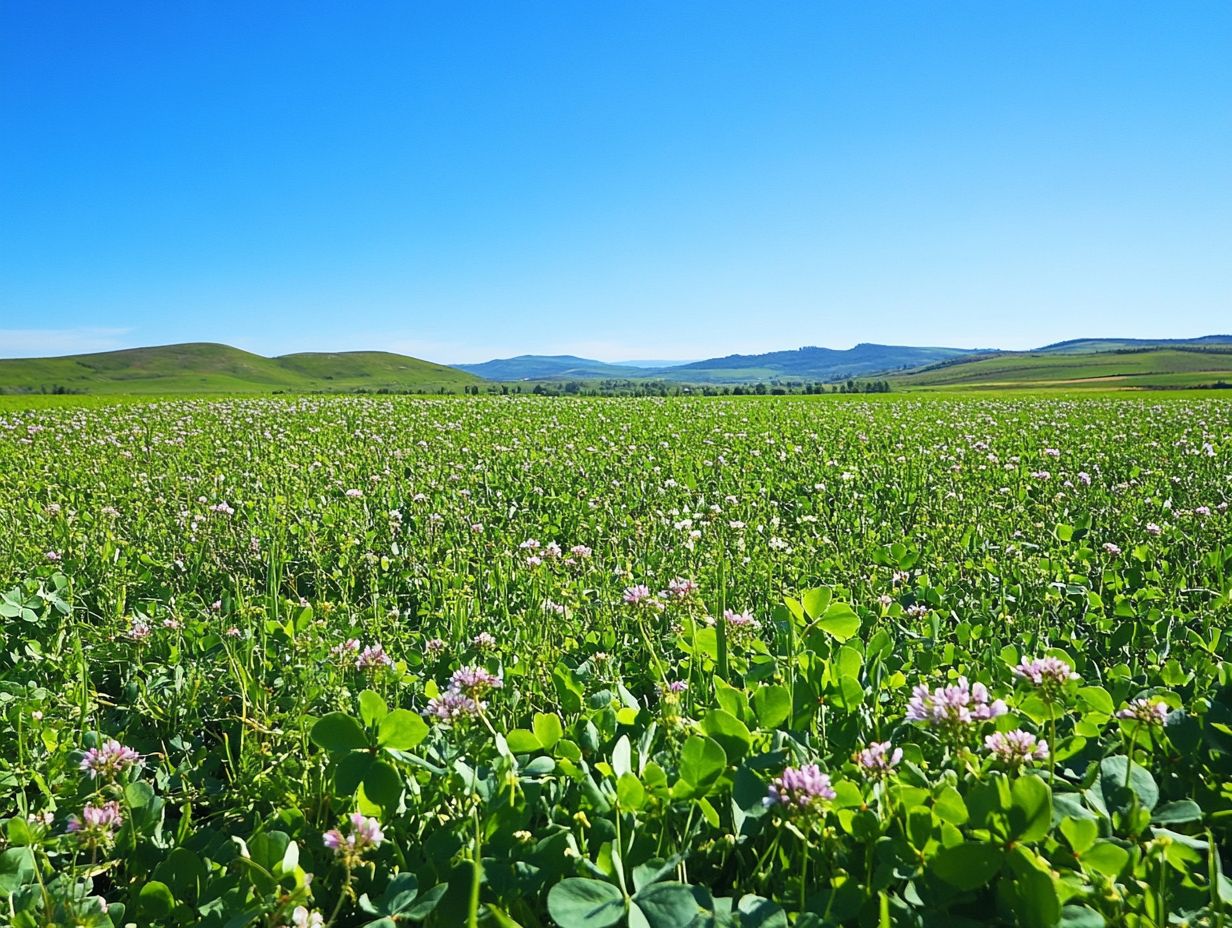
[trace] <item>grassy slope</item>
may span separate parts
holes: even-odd
[[[88,393],[209,393],[374,389],[457,389],[482,380],[464,372],[412,358],[381,352],[291,355],[270,359],[224,345],[196,343],[53,358],[0,360],[0,391],[39,391],[60,387]]]
[[[1129,349],[1162,348],[1170,348],[1188,346],[1232,347],[1232,335],[1209,335],[1195,338],[1179,339],[1140,339],[1126,338],[1120,339],[1098,338],[1073,339],[1041,347],[1035,351],[1053,353],[1083,353]]]
[[[1232,383],[1232,349],[1211,349],[1197,350],[1156,349],[1102,352],[1084,354],[1028,352],[1009,354],[918,371],[890,378],[896,388],[970,388],[989,389],[1012,388],[1121,389],[1202,386],[1221,380]]]
[[[451,367],[389,352],[368,351],[364,352],[318,353],[305,353],[286,355],[273,359],[281,368],[306,379],[324,389],[361,387],[372,388],[410,384],[425,384],[448,387],[482,383],[482,379]]]

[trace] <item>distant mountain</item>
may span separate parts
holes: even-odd
[[[172,393],[304,391],[393,390],[460,391],[463,386],[483,383],[479,378],[453,368],[397,354],[381,352],[304,353],[268,358],[221,344],[191,343],[58,357],[0,360],[0,392],[53,392],[57,390],[91,393]]]
[[[956,348],[895,346],[861,343],[847,350],[813,347],[751,355],[733,355],[696,362],[657,372],[656,376],[680,382],[709,383],[734,383],[789,379],[812,381],[828,381],[864,377],[896,370],[914,368],[977,353],[973,350]]]
[[[1121,339],[1099,338],[1075,339],[1054,343],[1035,350],[1040,352],[1061,353],[1077,353],[1171,347],[1232,345],[1232,335],[1209,335],[1194,338],[1182,339],[1141,339],[1125,338]]]
[[[618,366],[638,368],[655,369],[662,369],[681,366],[687,364],[694,363],[694,361],[686,360],[631,360],[627,361],[610,362]]]
[[[496,359],[482,363],[453,365],[458,369],[492,381],[551,380],[582,380],[612,378],[625,379],[641,375],[641,371],[622,365],[609,363],[567,355],[548,356],[534,355],[522,355],[506,359]]]
[[[785,379],[828,381],[916,367],[961,357],[972,352],[967,349],[860,344],[846,350],[812,347],[754,355],[736,355],[691,362],[651,361],[608,363],[569,355],[559,356],[526,355],[474,364],[455,365],[461,370],[495,381],[622,379],[650,379],[689,383],[734,384]]]

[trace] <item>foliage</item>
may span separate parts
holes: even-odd
[[[1226,658],[1232,570],[1232,409],[1220,400],[638,399],[554,401],[525,396],[421,400],[399,397],[201,400],[0,410],[0,786],[5,811],[0,861],[2,919],[17,926],[474,925],[535,928],[992,924],[1038,926],[1221,924],[1232,907],[1226,856],[1232,818],[1232,678]]]

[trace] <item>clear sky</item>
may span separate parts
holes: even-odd
[[[451,363],[524,353],[573,353],[605,359],[686,358],[863,341],[1014,348],[1085,336],[1187,336],[1232,331],[1232,2],[868,2],[673,0],[222,2],[0,0],[0,355],[36,355],[184,341],[221,341],[262,353],[383,347]]]

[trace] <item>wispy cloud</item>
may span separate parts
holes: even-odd
[[[124,337],[132,330],[126,328],[77,327],[60,329],[0,329],[0,356],[5,358],[54,356],[113,350],[130,346]]]

